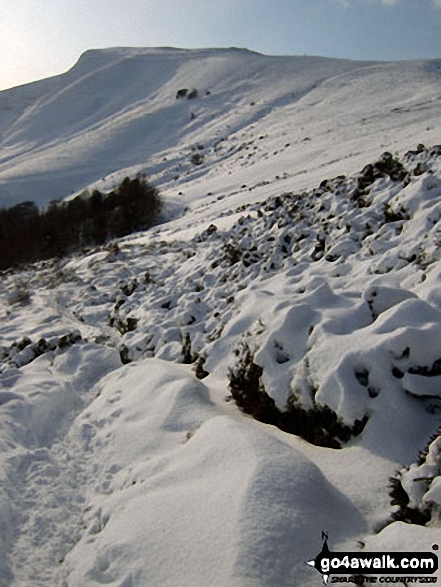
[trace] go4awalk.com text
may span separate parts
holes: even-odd
[[[329,583],[376,584],[412,584],[437,583],[438,559],[437,553],[438,545],[432,545],[432,552],[391,552],[387,553],[375,552],[330,552],[327,541],[327,534],[323,533],[322,538],[324,542],[322,550],[315,558],[307,563],[321,573],[325,586]]]

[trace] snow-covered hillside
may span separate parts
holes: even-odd
[[[86,52],[67,74],[0,93],[0,198],[5,205],[28,199],[43,203],[78,192],[93,183],[103,189],[113,187],[125,175],[143,171],[172,199],[185,188],[186,200],[192,200],[210,192],[234,191],[243,184],[251,186],[289,175],[288,189],[311,186],[318,179],[356,170],[381,151],[411,148],[419,141],[434,145],[437,141],[436,119],[441,115],[440,89],[441,61],[389,63],[357,62],[310,57],[270,57],[244,50],[109,49]],[[184,88],[198,91],[195,99],[176,99],[177,92]],[[196,167],[190,163],[194,148],[205,157],[203,165]]]
[[[40,203],[92,186],[111,188],[124,176],[146,170],[168,204],[169,222],[96,249],[3,273],[0,285],[0,587],[98,587],[191,587],[311,587],[322,584],[320,575],[305,562],[318,555],[324,530],[334,551],[385,551],[430,552],[440,541],[440,441],[437,432],[441,402],[441,160],[440,131],[441,61],[377,64],[313,58],[268,57],[241,50],[182,51],[121,49],[89,52],[64,76],[0,93],[2,136],[0,179],[4,202],[35,196]],[[197,89],[197,97],[176,98],[177,91]],[[195,153],[204,157],[197,165],[190,161]]]

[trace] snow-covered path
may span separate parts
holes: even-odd
[[[88,467],[89,462],[82,446],[69,438],[60,439],[48,449],[44,448],[34,450],[12,460],[11,464],[16,472],[13,481],[15,492],[11,500],[11,507],[17,512],[16,529],[17,534],[10,557],[10,563],[14,576],[14,584],[26,587],[32,587],[36,585],[53,585],[60,584],[58,579],[59,567],[67,553],[78,539],[79,530],[78,526],[85,501],[84,491],[91,482],[91,475]]]
[[[2,389],[10,387],[13,391],[2,391],[2,476],[0,482],[4,492],[0,513],[4,545],[0,559],[0,585],[6,587],[12,584],[17,586],[60,585],[58,575],[61,562],[79,537],[81,515],[93,477],[90,430],[87,425],[78,430],[76,423],[77,416],[93,398],[94,386],[101,376],[120,365],[117,353],[91,345],[73,347],[58,353],[51,352],[19,370],[11,369],[1,374]]]

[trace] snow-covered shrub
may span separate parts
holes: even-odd
[[[51,274],[48,280],[47,285],[48,288],[56,288],[62,284],[78,282],[79,278],[73,269],[67,269],[63,268],[58,270]]]
[[[263,369],[254,362],[254,355],[246,342],[243,342],[240,348],[237,352],[239,359],[233,368],[229,371],[230,388],[233,399],[242,410],[262,422],[274,425],[286,432],[299,436],[313,444],[333,448],[341,448],[341,442],[346,442],[361,433],[367,422],[367,417],[356,421],[352,427],[339,421],[338,415],[328,407],[315,405],[313,408],[307,409],[296,403],[293,395],[285,411],[280,410],[273,399],[266,392],[262,379]]]
[[[200,153],[195,153],[191,156],[191,160],[190,158],[192,164],[197,166],[202,164],[204,161],[204,155]]]
[[[395,210],[389,204],[385,204],[383,208],[384,219],[385,223],[397,222],[402,221],[409,220],[409,215],[404,207],[401,207]]]
[[[441,517],[441,427],[438,432],[430,438],[425,448],[420,454],[418,461],[398,472],[395,477],[390,478],[390,487],[391,505],[396,508],[391,517],[396,521],[401,521],[421,525],[425,525],[430,522],[435,525],[440,523]]]
[[[206,357],[202,356],[199,356],[196,361],[195,364],[195,374],[198,379],[203,379],[209,375],[209,373],[204,369],[204,365],[206,361]]]
[[[237,245],[231,242],[227,242],[225,245],[225,254],[224,258],[229,265],[233,265],[239,262],[242,257],[242,253],[239,249]]]
[[[369,192],[369,188],[376,180],[384,177],[388,177],[395,182],[403,182],[407,185],[410,180],[410,173],[399,160],[393,157],[391,153],[385,151],[381,156],[376,163],[366,165],[362,170],[357,179],[357,185],[351,196],[351,200],[353,201],[361,208],[370,206],[370,202],[365,197]]]
[[[133,332],[137,328],[138,320],[133,317],[122,317],[117,313],[109,317],[108,322],[109,326],[113,327],[117,329],[119,333],[123,335],[129,332]]]
[[[132,362],[131,358],[130,357],[130,352],[128,348],[125,344],[122,344],[119,348],[119,353],[122,364],[128,364]]]
[[[75,344],[81,342],[82,338],[81,334],[77,329],[59,337],[55,337],[48,340],[44,338],[40,338],[37,342],[33,342],[29,337],[24,337],[20,340],[12,343],[8,348],[3,348],[1,354],[2,362],[19,368],[29,364],[39,357],[49,352],[61,353]]]
[[[195,360],[195,358],[192,353],[191,343],[191,339],[189,334],[188,332],[184,334],[186,335],[182,335],[182,362],[185,364],[193,364]]]

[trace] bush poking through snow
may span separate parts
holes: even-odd
[[[407,185],[410,180],[410,174],[399,160],[393,157],[391,153],[386,152],[381,155],[378,161],[373,164],[369,164],[364,167],[357,179],[357,186],[350,198],[361,208],[371,206],[365,197],[369,192],[369,188],[376,180],[388,176],[393,182],[403,182]]]
[[[108,325],[117,329],[120,334],[123,335],[129,332],[132,332],[136,330],[138,323],[138,319],[131,317],[121,318],[117,312],[113,315],[109,316],[108,321]]]
[[[191,157],[191,163],[196,166],[202,165],[202,164],[204,161],[204,155],[200,153],[194,153]]]
[[[239,361],[229,373],[230,385],[230,389],[233,397],[237,404],[244,412],[249,414],[259,421],[270,424],[275,424],[279,411],[276,407],[274,400],[268,396],[264,389],[261,377],[263,372],[262,368],[254,363],[254,357],[248,345],[244,342],[241,352],[242,355]]]
[[[421,511],[421,509],[409,507],[409,497],[403,487],[399,477],[391,477],[389,480],[389,494],[391,498],[391,505],[398,508],[392,515],[393,521],[401,521],[407,523],[424,526],[429,522],[431,517],[429,512],[426,510]]]
[[[209,375],[209,373],[204,369],[204,365],[206,361],[206,358],[202,356],[199,356],[195,364],[195,374],[198,379],[203,379]]]
[[[49,340],[42,338],[37,342],[34,343],[29,337],[25,337],[20,341],[12,343],[9,348],[3,348],[1,354],[2,362],[13,365],[18,368],[22,367],[29,364],[42,355],[48,352],[63,352],[75,344],[81,342],[82,338],[81,334],[77,329],[60,337]]]
[[[119,353],[122,364],[128,364],[132,362],[131,358],[130,357],[130,352],[128,348],[125,344],[122,344],[119,348]]]
[[[185,364],[192,364],[195,362],[195,358],[192,353],[191,350],[191,341],[189,333],[186,333],[182,338],[182,362]]]
[[[400,207],[398,210],[394,210],[387,204],[385,204],[383,209],[384,219],[385,223],[397,222],[401,221],[405,221],[410,219],[409,215],[404,207]]]
[[[262,382],[263,369],[254,363],[254,356],[247,343],[243,343],[239,353],[240,359],[229,373],[231,395],[241,410],[264,423],[273,425],[288,433],[298,435],[312,444],[336,449],[341,448],[341,442],[346,442],[362,432],[367,422],[367,417],[361,421],[356,421],[352,427],[342,424],[335,413],[326,406],[317,406],[313,409],[305,409],[292,403],[288,406],[288,410],[283,412],[277,407],[273,399],[268,396]]]
[[[392,498],[391,505],[396,508],[392,515],[393,521],[401,521],[418,525],[439,524],[441,511],[441,426],[436,433],[430,437],[424,449],[420,453],[417,462],[396,473],[395,477],[390,477],[389,494]]]
[[[224,259],[227,261],[228,265],[234,265],[239,262],[242,258],[242,253],[236,244],[228,242],[225,245],[225,254]]]

